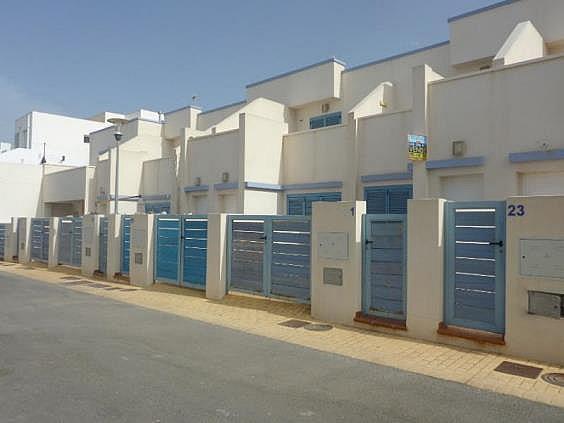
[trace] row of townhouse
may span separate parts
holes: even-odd
[[[564,108],[564,27],[560,24],[564,13],[564,3],[547,0],[520,0],[503,3],[449,20],[451,40],[412,52],[350,68],[335,58],[247,85],[245,101],[206,111],[190,106],[160,115],[146,111],[125,124],[120,149],[119,198],[123,199],[120,212],[136,211],[141,198],[147,211],[182,213],[309,214],[313,200],[366,200],[369,213],[405,213],[407,198],[441,197],[452,200],[494,200],[513,195],[564,194],[564,146],[562,112]],[[114,127],[106,127],[90,134],[89,166],[83,170],[80,193],[90,192],[84,212],[113,213],[115,167]],[[428,161],[409,163],[407,153],[407,134],[428,135]],[[46,191],[57,190],[59,176],[52,174],[46,180]],[[51,204],[61,200],[50,193],[44,201]]]
[[[441,197],[452,200],[500,199],[513,195],[559,194],[564,192],[564,146],[562,112],[564,108],[564,27],[560,24],[564,13],[564,3],[548,0],[523,0],[506,2],[450,19],[450,41],[351,68],[334,58],[247,85],[244,101],[207,111],[191,106],[163,114],[142,110],[129,116],[120,144],[119,211],[126,213],[140,208],[155,212],[190,213],[222,212],[264,214],[309,214],[314,200],[366,200],[369,213],[404,213],[407,198]],[[116,150],[112,126],[107,123],[108,113],[96,117],[102,128],[88,134],[85,145],[81,135],[74,140],[89,151],[88,166],[59,174],[52,170],[34,171],[44,176],[36,190],[36,214],[113,213]],[[428,161],[409,163],[407,153],[407,134],[428,135]],[[2,212],[3,219],[20,213],[12,212]],[[61,131],[69,129],[61,122]]]
[[[231,289],[310,302],[314,318],[346,324],[372,325],[418,338],[497,351],[562,364],[564,303],[564,218],[564,119],[564,3],[552,0],[511,0],[450,19],[451,41],[351,68],[334,58],[250,84],[244,101],[205,112],[191,105],[165,114],[142,110],[130,115],[102,114],[103,127],[79,137],[89,151],[88,166],[61,168],[62,164],[0,164],[0,197],[0,219],[13,222],[4,226],[4,258],[78,266],[88,276],[97,271],[112,279],[128,276],[133,284],[147,286],[157,281],[205,289],[209,298],[220,299]],[[407,138],[411,134],[428,136],[428,158],[420,161],[408,161]],[[110,117],[126,118],[120,129],[119,160],[114,127],[107,122]]]

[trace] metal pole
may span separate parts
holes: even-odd
[[[116,140],[116,166],[115,183],[114,214],[118,214],[119,198],[119,141]]]

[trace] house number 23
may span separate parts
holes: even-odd
[[[525,215],[525,209],[524,205],[519,204],[515,205],[512,204],[508,205],[508,216],[513,217],[520,217]]]

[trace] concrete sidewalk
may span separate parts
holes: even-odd
[[[129,288],[123,285],[111,283],[90,278],[76,277],[82,280],[102,283],[108,287],[85,284],[81,285],[69,284],[68,274],[28,266],[3,264],[0,270],[45,282],[60,284],[79,291],[110,298],[120,301],[262,336],[286,342],[434,377],[500,393],[511,395],[564,408],[564,389],[544,382],[540,377],[534,380],[500,373],[493,370],[503,361],[507,360],[544,368],[543,373],[564,372],[564,369],[542,363],[530,362],[489,353],[481,352],[398,337],[392,335],[346,327],[337,326],[330,330],[317,332],[304,329],[281,326],[280,323],[293,319],[312,321],[308,306],[242,295],[229,295],[222,301],[207,300],[202,292],[158,284],[149,289],[113,290],[107,287]]]

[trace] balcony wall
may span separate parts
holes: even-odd
[[[283,184],[293,184],[334,181],[342,181],[346,178],[351,146],[346,145],[346,126],[337,126],[295,133],[284,136],[283,141]]]

